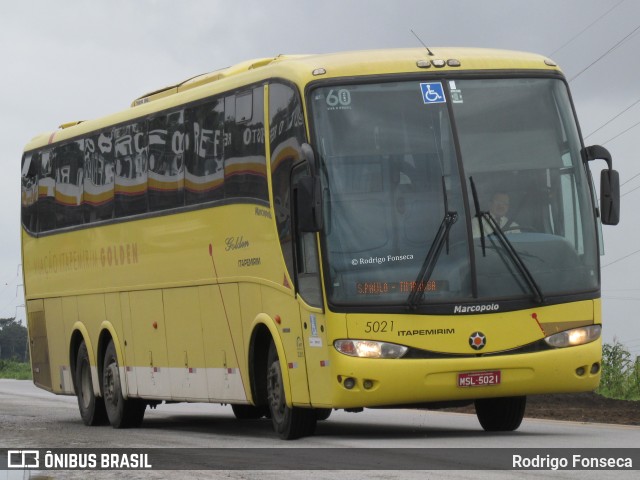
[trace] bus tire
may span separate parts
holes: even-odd
[[[258,406],[239,404],[232,404],[231,406],[236,419],[241,420],[246,420],[259,419],[269,415],[269,406]]]
[[[479,399],[475,400],[475,407],[478,420],[485,431],[514,431],[519,427],[523,419],[526,405],[526,396],[521,396],[517,397],[510,397]]]
[[[314,434],[317,420],[315,410],[310,408],[288,407],[286,403],[281,365],[278,356],[275,344],[272,342],[269,348],[267,366],[267,386],[268,402],[271,414],[272,422],[274,429],[281,439],[290,440]]]
[[[75,386],[79,409],[84,425],[91,426],[104,425],[108,424],[108,420],[103,398],[94,396],[91,368],[86,344],[83,339],[77,353],[75,370],[74,374],[75,378]]]
[[[105,354],[103,367],[102,382],[103,396],[107,414],[110,424],[115,428],[122,428],[139,427],[143,421],[146,405],[142,400],[132,398],[125,400],[122,394],[118,362],[114,342],[111,340],[108,345]]]

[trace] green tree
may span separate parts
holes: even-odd
[[[615,339],[613,344],[604,344],[602,350],[602,370],[600,386],[598,392],[607,397],[611,398],[632,400],[635,399],[640,399],[640,359],[633,360],[628,350]]]
[[[11,359],[23,362],[27,361],[28,357],[27,346],[27,329],[15,318],[2,318],[0,321],[0,359]]]
[[[629,397],[633,399],[640,399],[640,356],[636,357],[636,358],[632,368],[630,368],[629,383]]]

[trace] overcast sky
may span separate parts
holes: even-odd
[[[6,170],[0,177],[0,226],[0,317],[24,317],[23,294],[21,290],[19,224],[20,196],[20,164],[22,148],[37,132],[50,131],[65,122],[98,117],[127,107],[133,99],[145,93],[207,71],[219,69],[248,59],[286,54],[335,52],[341,50],[412,47],[419,43],[410,32],[412,28],[428,46],[467,46],[524,50],[548,55],[558,62],[569,79],[583,134],[587,136],[631,105],[630,109],[586,139],[586,144],[603,143],[612,153],[623,184],[622,219],[618,227],[604,227],[606,255],[602,258],[603,278],[604,341],[617,339],[640,356],[640,281],[640,252],[640,230],[638,226],[640,194],[640,177],[640,154],[633,144],[640,134],[640,108],[640,69],[637,58],[640,47],[640,1],[632,0],[459,0],[447,2],[431,0],[270,0],[266,1],[220,0],[21,0],[17,2],[3,2],[0,29],[1,86],[0,91],[0,157]]]

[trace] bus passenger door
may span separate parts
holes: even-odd
[[[321,407],[330,406],[331,400],[329,385],[330,378],[327,336],[320,275],[317,236],[316,232],[303,232],[297,227],[298,223],[296,218],[296,230],[294,245],[294,252],[296,275],[296,289],[299,305],[303,336],[303,347],[305,352],[307,373],[311,403],[315,407]],[[292,198],[296,198],[297,181],[308,173],[307,162],[295,166],[292,171],[291,184],[294,190]],[[296,217],[296,203],[294,199],[292,217]]]

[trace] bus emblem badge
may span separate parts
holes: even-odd
[[[486,343],[486,336],[481,332],[474,332],[469,338],[469,344],[472,348],[476,350],[480,350],[485,347]]]

